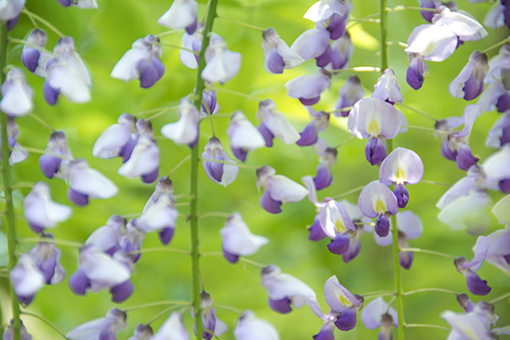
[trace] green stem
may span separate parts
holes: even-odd
[[[362,190],[365,186],[361,186],[356,188],[355,188],[351,190],[336,196],[333,199],[337,200],[338,199],[351,194],[356,193]]]
[[[249,260],[243,257],[239,257],[239,261],[242,262],[255,266],[259,268],[264,268],[268,266],[251,260]],[[208,256],[222,256],[224,255],[220,252],[208,252],[200,254],[201,257]]]
[[[436,122],[439,120],[423,111],[417,109],[411,106],[396,102],[395,105],[395,106],[399,107],[403,107],[413,111],[423,116],[428,119],[432,120]]]
[[[147,114],[158,112],[164,110],[173,110],[178,108],[178,106],[173,106],[175,107],[169,107],[155,108],[142,111],[132,114],[133,116],[138,117],[142,115]]]
[[[335,74],[351,71],[358,72],[381,72],[381,68],[377,67],[363,66],[358,66],[360,67],[347,68],[330,72],[330,73]]]
[[[387,12],[401,11],[406,10],[411,10],[428,11],[434,12],[437,10],[433,8],[426,8],[416,7],[410,6],[400,5],[393,8],[389,8],[388,7]]]
[[[60,37],[64,37],[64,34],[62,33],[50,23],[44,19],[37,15],[29,11],[24,7],[21,11],[21,12],[34,19],[38,21],[46,26]]]
[[[7,128],[8,118],[6,114],[0,113],[1,134],[2,174],[5,202],[5,214],[7,239],[8,257],[8,262],[9,270],[13,269],[17,260],[15,252],[16,250],[16,233],[13,201],[12,192],[11,167],[9,163],[10,148],[8,142],[8,130]],[[11,296],[14,340],[21,340],[20,329],[20,309],[16,294],[11,285]],[[0,69],[3,70],[7,64],[7,44],[8,34],[6,24],[2,22],[0,30]],[[0,84],[4,83],[5,77],[4,73],[0,71]]]
[[[406,296],[418,293],[425,292],[441,292],[456,295],[460,294],[458,293],[453,291],[440,288],[423,288],[425,289],[420,289],[407,292],[404,293],[404,296]]]
[[[25,45],[27,45],[32,48],[37,49],[38,51],[47,53],[53,56],[54,55],[53,52],[46,49],[37,45],[30,43],[25,40],[18,39],[14,38],[8,38],[8,42],[13,43]]]
[[[176,30],[172,30],[163,32],[155,35],[157,37],[161,37],[172,34],[177,33],[183,34],[181,33],[183,33],[183,29],[180,29]]]
[[[420,182],[420,183],[431,184],[435,185],[451,187],[452,185],[453,184],[439,182],[427,180],[422,179]]]
[[[388,55],[387,34],[387,15],[388,11],[387,6],[387,0],[380,0],[380,15],[381,37],[381,72],[384,72],[388,67],[389,59]]]
[[[231,311],[239,315],[240,315],[244,312],[243,311],[234,307],[229,306],[225,305],[214,305],[213,308],[220,308],[226,310]]]
[[[351,137],[342,142],[332,148],[336,149],[351,141],[355,139],[355,138],[356,137],[352,136]]]
[[[124,312],[130,312],[132,311],[150,307],[158,306],[163,305],[179,305],[177,306],[185,305],[189,305],[191,304],[187,301],[180,301],[168,300],[165,300],[161,301],[155,301],[138,305],[137,305],[123,309]]]
[[[405,252],[419,252],[424,253],[431,254],[448,258],[452,259],[456,259],[456,257],[451,255],[446,254],[430,250],[428,250],[417,248],[401,248],[400,251]]]
[[[52,243],[60,245],[68,246],[78,248],[82,248],[83,244],[76,242],[69,241],[65,240],[49,238],[39,237],[40,238],[34,237],[30,238],[27,238],[21,239],[17,241],[18,244],[33,243],[43,242],[44,243]]]
[[[62,336],[64,339],[68,339],[65,333],[47,319],[39,315],[33,313],[22,311],[21,310],[21,314],[31,316],[36,318],[40,320],[49,326]]]
[[[368,22],[380,24],[380,20],[378,19],[362,18],[358,18],[360,19],[348,19],[344,21],[349,22]],[[351,28],[353,26],[352,24]]]
[[[191,155],[189,155],[184,158],[168,173],[167,178],[170,178],[171,175],[186,162],[191,159]],[[176,197],[177,199],[177,196]]]
[[[218,87],[209,86],[206,88],[220,92],[223,92],[236,95],[242,97],[253,100],[259,102],[263,101],[262,99],[251,96],[240,92],[224,88]]]
[[[130,252],[129,254],[137,254],[153,252],[173,252],[182,253],[188,255],[192,255],[189,251],[182,249],[166,247],[155,247],[151,248],[144,248],[137,251]]]
[[[449,331],[452,330],[446,327],[436,325],[424,324],[405,324],[404,328],[432,328],[441,329]]]
[[[387,46],[397,45],[402,47],[407,48],[408,46],[407,44],[399,41],[389,41],[388,43],[387,41]]]
[[[508,294],[505,294],[489,302],[492,304],[493,304],[508,297],[510,297],[510,293],[506,293]]]
[[[41,118],[35,114],[34,113],[30,113],[29,115],[40,123],[46,128],[51,131],[56,131],[52,127]]]
[[[450,133],[450,132],[439,130],[418,126],[408,126],[402,125],[401,128],[406,128],[416,130],[425,131],[440,134],[449,135]]]
[[[221,212],[206,212],[201,214],[196,218],[200,219],[206,217],[218,217],[229,218],[231,215],[231,213]]]
[[[259,31],[260,31],[264,32],[266,29],[256,26],[250,24],[234,19],[224,17],[217,15],[216,19],[220,19],[222,20],[231,22],[236,24],[242,26]]]
[[[390,291],[373,291],[375,292],[370,292],[362,294],[360,295],[364,297],[374,295],[379,295],[386,294],[394,296],[395,294],[394,292]]]
[[[482,51],[480,52],[483,53],[485,53],[484,54],[491,50],[496,48],[504,44],[505,44],[510,41],[510,37],[507,38],[493,45]]]
[[[151,116],[145,119],[147,120],[151,120],[156,118],[173,109],[173,108],[171,109],[164,109]]]
[[[166,308],[157,314],[151,319],[147,322],[147,325],[149,325],[156,321],[158,319],[162,316],[169,312],[170,311],[177,308],[181,306],[182,305],[174,305],[176,306],[171,306]]]
[[[200,158],[199,157],[199,144],[198,139],[191,151],[190,180],[190,195],[189,214],[191,241],[192,279],[192,304],[193,308],[192,312],[195,320],[197,339],[203,339],[203,327],[201,319],[201,289],[199,259],[200,257],[199,251],[198,218],[198,170]],[[202,72],[205,67],[205,53],[210,41],[210,35],[216,15],[216,11],[218,0],[209,0],[208,5],[208,11],[204,27],[202,31],[202,44],[199,56],[199,63],[197,68],[196,79],[194,104],[198,111],[201,111],[202,96],[205,86],[205,82],[201,76]]]
[[[164,42],[156,42],[153,44],[157,44],[157,45],[169,47],[184,50],[190,52],[196,55],[197,54],[198,54],[197,52],[191,49],[186,48],[179,45],[172,44]]]

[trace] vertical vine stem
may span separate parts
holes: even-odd
[[[8,266],[10,271],[16,264],[15,248],[16,246],[16,231],[14,221],[14,212],[12,195],[11,168],[9,161],[10,150],[8,142],[8,130],[7,128],[8,118],[6,114],[0,113],[1,134],[2,172],[3,187],[5,198],[5,214],[8,250]],[[14,340],[20,340],[20,313],[19,302],[11,286],[12,304],[12,314],[13,322]],[[0,70],[3,70],[7,64],[7,44],[8,40],[6,23],[2,23],[0,29]],[[5,77],[4,73],[0,71],[0,83],[3,84]]]
[[[199,153],[199,145],[197,136],[197,141],[191,150],[190,189],[190,197],[189,214],[191,238],[192,277],[192,297],[193,313],[195,318],[197,339],[203,339],[203,328],[201,320],[201,314],[200,297],[201,289],[199,261],[200,254],[199,253],[198,216],[198,206],[197,202],[198,196],[198,181]],[[217,15],[216,11],[218,0],[209,0],[207,7],[207,15],[205,25],[202,31],[202,46],[199,55],[199,61],[197,69],[194,104],[199,112],[201,108],[203,90],[205,89],[205,83],[201,76],[201,74],[205,66],[205,52],[210,40],[210,33],[212,30],[214,20]]]

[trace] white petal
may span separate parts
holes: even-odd
[[[130,277],[130,270],[122,263],[113,259],[110,255],[103,253],[97,248],[91,246],[91,247],[82,252],[82,256],[83,260],[80,264],[86,275],[91,281],[95,281],[99,286],[111,287],[127,281]]]
[[[220,231],[220,234],[222,238],[222,248],[232,254],[242,256],[249,256],[255,254],[261,247],[269,242],[268,238],[252,234],[247,224],[243,220],[240,214],[234,212],[225,225]]]
[[[118,170],[118,173],[123,176],[130,178],[146,175],[154,171],[159,166],[159,149],[154,141],[149,136],[141,135],[128,161],[121,166]]]
[[[19,258],[16,265],[9,274],[11,282],[16,294],[22,296],[33,295],[43,286],[44,282],[44,278],[42,274],[37,267],[34,259],[30,255],[26,254],[22,254]]]
[[[488,35],[487,31],[483,27],[483,26],[474,19],[458,11],[450,11],[446,6],[440,8],[441,13],[435,15],[432,21],[434,25],[443,26],[447,27],[463,41],[472,41],[481,39]]]
[[[162,15],[157,21],[159,25],[165,26],[171,29],[182,29],[191,24],[196,20],[196,14],[198,5],[195,0],[175,0],[169,10]]]
[[[299,55],[305,60],[308,60],[319,56],[324,53],[325,50],[329,44],[330,38],[330,34],[326,29],[313,28],[302,33],[294,42],[290,48]]]
[[[455,51],[457,44],[457,36],[449,29],[443,26],[432,25],[424,24],[426,25],[421,25],[415,28],[409,37],[408,42],[408,47],[404,50],[408,53],[415,53],[423,56],[425,60],[435,61],[437,62],[442,61],[449,57]]]
[[[503,225],[510,224],[510,195],[508,195],[504,197],[493,206],[492,212],[497,219],[498,219],[498,223],[503,224]]]
[[[438,218],[441,222],[447,224],[454,230],[468,228],[478,233],[486,228],[490,222],[485,210],[489,207],[491,200],[489,196],[485,193],[479,193],[473,190],[468,196],[464,196],[459,198],[448,205],[439,213]]]
[[[282,175],[274,175],[267,180],[269,185],[270,191],[270,195],[273,200],[280,201],[283,203],[288,202],[298,202],[308,195],[308,191],[301,185],[297,183]]]
[[[265,141],[262,135],[256,128],[245,116],[241,111],[236,111],[232,117],[228,128],[227,133],[229,137],[231,147],[236,148],[244,148],[250,150],[254,150],[265,146]]]
[[[85,162],[77,162],[69,163],[69,179],[71,183],[70,185],[72,189],[80,193],[87,195],[91,198],[100,198],[104,199],[113,197],[117,194],[118,190],[117,186],[110,180],[98,171],[89,167]]]
[[[245,311],[240,317],[237,325],[234,331],[234,335],[237,340],[279,340],[280,338],[278,333],[275,327],[271,324],[265,320],[258,318],[250,311]]]
[[[58,89],[63,95],[67,97],[69,101],[79,103],[84,103],[90,101],[91,98],[89,89],[85,83],[78,77],[76,73],[69,69],[65,67],[59,66],[54,66],[51,70],[48,76],[50,86],[55,89]]]
[[[163,324],[155,335],[150,338],[150,340],[189,340],[189,336],[182,322],[181,315],[177,312],[173,312],[169,317]]]
[[[143,223],[137,224],[137,227],[141,227],[142,231],[151,231],[158,230],[165,227],[171,227],[175,226],[175,223],[178,216],[178,213],[173,204],[174,204],[171,198],[167,195],[161,195],[156,202],[145,209],[139,220]]]
[[[126,52],[117,63],[114,67],[111,73],[111,77],[127,81],[131,79],[139,79],[138,64],[140,61],[149,57],[149,53],[148,49],[137,48],[139,49],[131,49]]]

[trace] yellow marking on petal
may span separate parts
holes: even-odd
[[[338,232],[343,233],[347,231],[347,229],[343,223],[341,219],[337,219],[335,222],[335,228]]]
[[[372,119],[371,119],[368,125],[367,130],[368,133],[373,136],[377,136],[380,135],[380,128],[378,123],[376,119],[374,118]]]
[[[352,306],[353,305],[350,301],[345,295],[342,291],[340,291],[340,295],[338,297],[339,300],[342,305],[348,308]]]
[[[381,199],[377,199],[375,206],[375,211],[380,214],[384,214],[387,210],[382,200]]]
[[[401,166],[399,166],[396,173],[396,177],[395,182],[400,183],[404,183],[406,179],[406,174],[404,170]]]

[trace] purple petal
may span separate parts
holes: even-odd
[[[333,182],[333,175],[331,169],[329,169],[322,163],[320,163],[317,168],[317,173],[313,180],[316,188],[316,190],[321,190],[330,186]]]
[[[510,109],[510,95],[509,93],[505,93],[497,99],[496,108],[497,106],[497,111],[501,113],[501,112],[505,112]]]
[[[279,74],[283,73],[284,68],[285,64],[284,60],[278,52],[277,48],[275,46],[270,52],[266,58],[266,61],[265,66],[271,73],[275,74]]]
[[[330,39],[332,40],[336,40],[343,36],[345,34],[346,30],[346,26],[344,17],[338,13],[334,12],[332,16],[330,18],[328,27],[326,28],[330,33]]]
[[[386,143],[385,141],[378,137],[371,137],[367,142],[365,149],[365,155],[368,162],[372,165],[378,164],[383,161],[387,154]]]
[[[60,91],[51,87],[50,82],[47,77],[43,85],[43,94],[46,102],[50,105],[55,105],[58,99],[58,97],[60,93]]]
[[[27,306],[30,304],[35,296],[35,294],[29,294],[31,295],[27,295],[21,296],[22,295],[17,295],[17,298],[19,302],[20,303],[26,307]]]
[[[239,256],[234,254],[230,253],[223,248],[222,247],[222,252],[224,257],[228,262],[233,263],[233,264],[238,262],[239,258]]]
[[[303,105],[310,106],[316,104],[320,101],[320,96],[316,96],[318,97],[308,98],[304,98],[302,97],[298,98]]]
[[[268,300],[269,307],[275,311],[279,313],[284,314],[288,313],[292,311],[292,309],[290,305],[291,304],[291,300],[286,297],[280,300],[274,300],[270,298]]]
[[[432,23],[432,19],[435,13],[436,12],[431,11],[427,11],[421,10],[420,13],[424,19],[430,23]],[[423,3],[422,2],[420,8],[425,8],[436,9],[435,1],[433,0],[428,0]]]
[[[395,185],[394,192],[395,196],[396,196],[399,208],[404,208],[406,207],[409,200],[409,194],[407,189],[404,184],[399,184]]]
[[[75,294],[80,295],[85,295],[86,291],[87,288],[91,287],[91,282],[87,277],[83,269],[79,267],[74,273],[70,275],[68,283],[70,288]]]
[[[140,60],[138,64],[138,69],[140,76],[140,87],[145,88],[149,88],[153,86],[163,75],[165,71],[165,68],[161,61],[157,57],[153,56],[150,60],[144,59]]]
[[[204,162],[204,167],[207,173],[213,178],[220,183],[223,176],[223,171],[224,171],[223,167],[223,163],[213,162]]]
[[[384,214],[382,214],[377,217],[375,225],[375,231],[380,237],[384,237],[388,236],[390,227],[390,223],[389,218]]]
[[[447,138],[443,138],[441,149],[441,153],[443,156],[444,157],[449,160],[456,161],[458,153],[458,151],[456,150],[454,150],[449,147],[449,143]]]
[[[424,75],[428,72],[428,68],[421,56],[417,56],[411,60],[410,64],[407,70],[406,76],[406,80],[410,87],[412,87],[415,91],[421,88],[423,84],[424,80]]]
[[[262,135],[265,141],[266,147],[271,147],[273,146],[273,142],[274,136],[269,129],[265,126],[263,122],[261,122],[257,127],[257,129]]]
[[[231,147],[231,149],[233,153],[236,158],[243,162],[245,161],[247,156],[248,150],[243,148],[239,148]]]
[[[153,171],[147,174],[141,176],[142,181],[145,183],[152,183],[157,179],[159,174],[158,169],[159,168],[155,168]]]
[[[270,213],[276,214],[282,212],[281,208],[282,202],[273,200],[270,195],[270,191],[266,188],[260,200],[260,203],[262,208]]]
[[[52,179],[54,175],[58,172],[60,164],[62,160],[62,159],[52,156],[48,155],[44,154],[46,155],[42,155],[39,159],[39,165],[43,173],[47,178]]]
[[[331,63],[333,56],[333,51],[330,45],[328,45],[323,53],[315,58],[316,60],[316,65],[319,67],[325,67],[330,63]]]
[[[138,138],[129,138],[127,142],[123,145],[119,151],[118,156],[122,157],[122,162],[125,163],[130,159],[132,153],[134,148],[137,144]]]
[[[342,253],[342,258],[344,262],[344,263],[348,263],[359,255],[361,248],[361,242],[357,239],[351,239],[350,245],[349,246],[349,250],[343,254]]]
[[[308,146],[312,145],[316,143],[318,139],[317,128],[317,124],[315,120],[312,120],[311,122],[306,125],[304,129],[301,133],[301,137],[296,143],[297,145],[302,146]]]
[[[320,225],[320,216],[316,215],[314,219],[314,222],[310,228],[308,228],[309,232],[310,232],[309,239],[312,241],[318,241],[323,239],[327,237]]]
[[[335,326],[340,330],[344,331],[348,331],[352,329],[356,326],[356,321],[357,323],[356,316],[357,314],[355,309],[353,308],[346,308],[342,313],[337,319],[335,322]]]
[[[318,334],[314,335],[313,338],[315,340],[335,340],[334,331],[334,323],[330,322],[326,322],[323,326]]]
[[[29,222],[28,224],[31,229],[34,233],[41,233],[44,229],[44,227],[42,227],[33,223],[31,223]]]
[[[471,75],[469,79],[465,82],[465,84],[463,88],[465,95],[464,94],[464,99],[468,101],[472,100],[479,96],[483,91],[485,87],[484,88],[483,77],[479,80],[475,75]]]
[[[67,192],[67,196],[69,200],[73,203],[78,206],[84,206],[88,204],[88,195],[83,194],[76,191],[71,188],[69,188]]]
[[[110,293],[112,296],[112,301],[118,303],[120,303],[127,299],[132,293],[134,288],[130,280],[126,281],[110,288]]]
[[[465,145],[462,145],[458,153],[456,161],[457,166],[459,169],[467,171],[470,167],[476,164],[479,159],[480,158],[477,158],[472,155],[470,147],[468,145],[464,144]]]
[[[6,21],[6,26],[8,31],[10,31],[15,27],[17,23],[19,18],[19,14],[13,18]]]
[[[399,255],[399,261],[401,266],[405,269],[409,270],[413,262],[414,255],[413,252],[400,252]]]
[[[506,194],[510,193],[510,179],[499,180],[498,186],[502,192]]]
[[[164,245],[168,245],[170,242],[173,236],[174,232],[174,228],[167,227],[162,229],[158,232],[158,235],[161,243]]]
[[[186,32],[190,35],[193,35],[195,32],[197,28],[198,24],[196,17],[195,17],[192,23],[191,23],[185,27]]]
[[[64,7],[69,7],[71,5],[72,1],[73,0],[56,0]]]
[[[476,273],[470,270],[468,270],[466,274],[466,281],[468,290],[473,294],[478,295],[486,295],[491,291],[491,287],[488,286],[486,280],[482,280]]]
[[[33,48],[24,48],[23,51],[21,55],[21,59],[23,64],[29,71],[33,73],[37,69],[38,65],[38,61],[40,56],[40,52],[37,49]]]
[[[346,233],[341,233],[336,239],[331,241],[327,246],[330,252],[334,254],[340,255],[343,254],[349,250],[349,248],[350,236]]]

